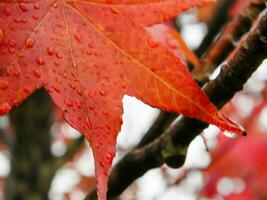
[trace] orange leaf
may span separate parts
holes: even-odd
[[[223,129],[239,133],[243,132],[238,127],[219,116],[215,107],[202,92],[191,78],[183,62],[163,45],[157,42],[150,36],[144,27],[168,20],[185,10],[195,5],[201,4],[209,0],[76,0],[45,0],[41,1],[33,0],[0,0],[0,115],[6,114],[14,106],[18,105],[36,89],[44,87],[57,105],[64,111],[66,120],[74,127],[83,133],[89,141],[95,158],[98,194],[99,199],[104,200],[107,188],[107,182],[109,171],[115,152],[116,137],[121,125],[122,103],[123,94],[134,96],[155,107],[183,114],[218,126]]]

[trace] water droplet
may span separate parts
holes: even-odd
[[[105,124],[105,125],[108,130],[111,130],[111,126],[109,124]]]
[[[105,166],[104,162],[100,162],[100,164],[102,167],[106,167]]]
[[[90,56],[91,54],[92,56],[92,51],[91,50],[87,50],[86,53],[86,54]]]
[[[228,131],[224,131],[223,134],[228,137],[230,138],[234,138],[238,137],[238,135],[234,133]]]
[[[48,47],[47,50],[48,55],[51,56],[54,54],[54,50],[50,47]]]
[[[32,48],[34,46],[35,42],[35,40],[31,38],[27,38],[29,39],[26,39],[25,43],[27,48]]]
[[[76,89],[76,85],[74,83],[70,83],[69,85],[72,89]]]
[[[9,87],[9,83],[3,80],[0,80],[0,89],[4,89],[3,90],[8,88]]]
[[[175,40],[176,39],[171,38],[167,38],[166,41],[167,46],[172,49],[173,49],[177,48],[177,44]]]
[[[79,35],[75,35],[74,37],[77,42],[80,43],[81,43],[81,37]]]
[[[107,92],[103,90],[100,90],[100,95],[102,96],[106,96]]]
[[[55,66],[60,66],[60,63],[56,61],[54,62]]]
[[[9,39],[8,41],[8,45],[11,47],[15,47],[16,45],[16,41],[12,39]]]
[[[72,101],[65,99],[64,102],[66,106],[70,107],[74,106],[73,105]]]
[[[106,157],[106,161],[108,164],[112,164],[113,156],[113,154],[111,153],[107,153]]]
[[[75,101],[75,103],[77,107],[77,108],[81,109],[83,107],[83,103],[80,101]]]
[[[94,108],[94,105],[89,105],[89,109],[92,110],[94,110],[95,106]]]
[[[36,59],[37,64],[42,65],[46,64],[44,63],[46,62],[42,59],[44,58],[38,57]]]
[[[41,76],[41,74],[39,70],[35,69],[34,68],[33,73],[36,78],[40,78]]]
[[[32,18],[35,20],[39,20],[39,16],[38,16],[34,14],[33,13]]]
[[[54,2],[52,6],[55,8],[59,7],[58,6],[57,2],[55,2],[55,4]]]
[[[53,91],[56,91],[58,93],[60,93],[60,89],[56,86],[55,85],[51,87],[55,90]]]
[[[156,42],[154,38],[150,37],[148,39],[148,43],[150,47],[155,48],[160,45],[159,44],[157,41]]]
[[[99,55],[99,54],[96,50],[92,52],[94,53],[94,54],[97,58]]]
[[[82,96],[83,93],[81,89],[79,87],[77,90],[78,95]]]
[[[126,83],[122,83],[121,86],[124,90],[127,86],[127,84]]]
[[[31,91],[31,89],[27,87],[22,90],[27,94],[29,94]]]
[[[56,80],[57,83],[61,84],[62,83],[62,79],[59,77],[57,77]]]
[[[75,63],[73,63],[73,68],[77,68],[77,64]]]
[[[88,97],[94,97],[95,96],[95,92],[93,90],[89,90],[87,93]]]
[[[34,4],[34,8],[35,10],[39,10],[40,8],[38,4]]]
[[[9,112],[11,108],[11,106],[7,103],[4,103],[0,104],[0,116],[5,114]]]
[[[58,59],[62,59],[64,57],[58,52],[57,51],[56,56]]]
[[[82,128],[86,130],[90,129],[90,125],[86,122],[85,122],[82,124]],[[80,121],[80,120],[79,119],[79,121]]]
[[[111,7],[110,9],[112,13],[117,14],[121,13],[120,12],[119,10],[114,7]]]
[[[20,21],[20,19],[16,17],[14,17],[13,20],[15,23],[19,23]]]
[[[3,31],[0,27],[0,46],[2,44],[4,35]]]
[[[26,12],[28,11],[28,8],[26,4],[20,3],[19,6],[21,10],[21,11]]]
[[[11,14],[11,10],[8,8],[4,8],[6,9],[2,12],[7,16],[10,16]]]

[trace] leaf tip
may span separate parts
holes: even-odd
[[[243,129],[242,136],[247,136],[247,132],[248,131],[244,130]]]

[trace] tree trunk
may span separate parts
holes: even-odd
[[[11,157],[11,172],[9,177],[8,177],[6,189],[6,199],[20,199],[31,200],[48,199],[48,193],[51,181],[55,172],[49,167],[53,159],[53,157],[50,151],[51,141],[50,129],[52,124],[51,115],[52,106],[51,101],[47,94],[42,90],[35,92],[35,93],[17,108],[10,113],[10,119],[13,132],[10,137],[8,144]]]

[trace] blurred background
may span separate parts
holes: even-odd
[[[210,199],[218,200],[225,199],[234,200],[238,199],[242,200],[267,199],[267,83],[267,62],[264,62],[249,80],[242,91],[236,94],[234,98],[222,109],[223,113],[246,128],[249,137],[230,138],[222,134],[219,129],[214,126],[210,126],[199,136],[192,141],[188,150],[186,161],[183,167],[178,169],[171,169],[166,166],[151,170],[132,184],[121,196],[120,200],[170,200],[175,199],[190,200],[199,199],[203,200]],[[0,117],[0,199],[41,199],[62,200],[82,200],[95,185],[94,169],[92,152],[89,145],[78,132],[69,126],[64,120],[61,111],[56,108],[44,91],[40,90],[34,94],[20,106],[12,111],[9,116]],[[190,10],[177,17],[175,26],[189,48],[199,54],[203,40],[209,40],[210,45],[230,21],[238,15],[249,0],[240,0],[230,1],[220,0],[201,7]],[[137,144],[156,119],[160,111],[151,107],[132,97],[124,96],[123,103],[124,108],[123,125],[118,140],[116,157],[112,164],[114,165]],[[147,29],[153,36],[163,43],[176,54],[190,60],[187,53],[182,53],[180,47],[181,43],[173,31],[173,25],[168,23],[163,25],[157,25]],[[220,15],[222,21],[220,26],[216,27],[212,24],[219,9],[224,9]],[[209,75],[210,79],[216,78],[221,68],[217,69]],[[207,37],[213,27],[217,32],[211,38]]]

